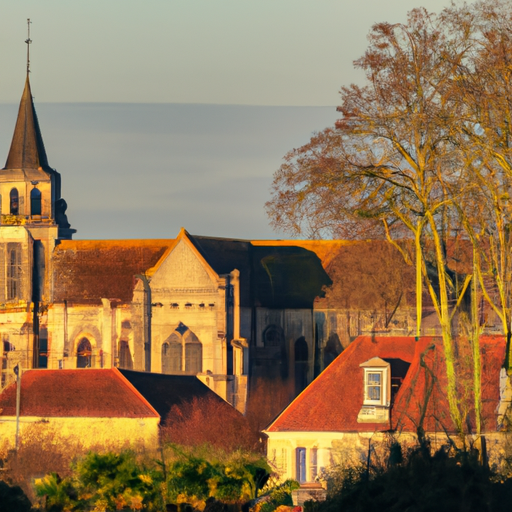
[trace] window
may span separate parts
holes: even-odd
[[[46,327],[41,327],[39,333],[39,341],[38,364],[38,368],[48,368],[48,335]]]
[[[310,481],[315,481],[316,478],[318,474],[318,452],[317,448],[311,448],[310,453]]]
[[[263,342],[264,346],[269,347],[273,346],[275,347],[279,347],[283,344],[284,338],[282,330],[278,327],[274,325],[271,325],[264,331],[263,336]]]
[[[182,346],[180,337],[175,332],[162,344],[162,373],[169,374],[176,374],[181,372],[182,362]]]
[[[91,367],[92,359],[92,349],[91,344],[87,338],[82,338],[77,347],[77,368],[86,368]]]
[[[21,292],[21,243],[7,243],[7,257],[6,261],[7,265],[7,283],[7,300],[16,300],[20,298]]]
[[[296,448],[296,479],[301,483],[306,482],[306,448]]]
[[[366,381],[367,399],[371,401],[376,401],[380,402],[382,397],[382,372],[367,372],[366,375],[367,383]]]
[[[32,189],[30,197],[31,201],[31,214],[32,216],[37,215],[41,215],[41,192],[37,188],[33,188],[35,189]]]
[[[18,192],[16,188],[12,188],[10,192],[10,214],[13,215],[18,215],[19,213],[19,197]]]
[[[202,346],[200,342],[196,339],[197,341],[193,340],[185,342],[185,367],[184,369],[186,373],[192,373],[196,374],[202,372]]]
[[[363,402],[364,405],[373,406],[382,406],[386,407],[390,406],[391,378],[390,363],[378,357],[375,357],[360,365],[364,369],[363,378],[364,395]],[[371,413],[372,409],[365,410],[367,414]]]
[[[169,374],[180,374],[184,373],[191,374],[196,374],[202,372],[202,345],[197,336],[188,329],[184,324],[180,323],[176,329],[162,345],[161,350],[161,355],[162,373]]]

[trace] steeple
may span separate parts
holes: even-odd
[[[33,102],[30,85],[28,72],[25,85],[19,108],[17,120],[11,145],[4,170],[19,169],[28,169],[35,170],[41,168],[47,172],[51,173],[52,169],[49,167],[46,153]]]

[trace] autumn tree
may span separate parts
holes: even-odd
[[[409,12],[407,24],[378,23],[372,28],[366,53],[354,65],[366,73],[366,86],[353,85],[341,88],[341,118],[335,126],[315,135],[308,144],[289,153],[274,178],[272,199],[266,206],[273,225],[299,234],[336,236],[354,225],[382,233],[416,269],[417,335],[420,335],[422,308],[422,287],[425,282],[440,323],[446,360],[447,393],[451,417],[459,433],[464,434],[464,417],[458,404],[453,319],[471,280],[470,273],[458,281],[447,251],[448,241],[461,226],[453,206],[455,189],[462,193],[461,169],[458,163],[456,142],[457,125],[464,108],[454,78],[473,42],[472,31],[458,30],[451,17],[428,13],[424,8]],[[412,245],[412,255],[407,249]]]
[[[475,278],[483,296],[501,322],[503,331],[507,338],[507,356],[506,367],[510,372],[512,360],[510,356],[512,293],[512,260],[510,256],[512,217],[512,204],[510,195],[512,188],[512,149],[511,144],[512,100],[512,4],[509,0],[479,1],[472,6],[449,10],[449,14],[462,30],[469,30],[475,35],[471,50],[459,67],[455,79],[459,96],[464,101],[464,113],[458,124],[457,143],[465,180],[464,192],[455,203],[466,232],[473,244]]]

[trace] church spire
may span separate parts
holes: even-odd
[[[10,149],[5,167],[6,170],[13,169],[37,169],[42,168],[46,171],[50,170],[48,164],[47,158],[41,133],[39,126],[31,92],[29,76],[30,70],[30,45],[32,41],[30,38],[30,19],[27,19],[28,29],[28,37],[25,41],[27,45],[27,75],[24,89],[19,108],[18,116]]]
[[[11,145],[6,164],[4,169],[37,169],[41,166],[45,171],[49,167],[46,153],[38,121],[33,102],[28,73],[27,76],[24,90],[21,100],[17,120]]]

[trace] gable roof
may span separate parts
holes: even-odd
[[[363,403],[363,371],[359,365],[377,355],[382,359],[391,358],[412,362],[415,352],[414,337],[377,337],[361,336],[354,341],[294,400],[268,428],[267,432],[288,431],[365,431],[388,430],[390,425],[369,423],[361,424],[357,423],[357,416]]]
[[[446,379],[444,371],[444,355],[442,341],[439,337],[423,337],[416,341],[414,337],[382,337],[360,336],[331,363],[281,414],[268,428],[266,432],[308,431],[329,432],[368,432],[394,430],[403,430],[415,432],[421,413],[420,409],[425,403],[426,390],[430,390],[430,398],[427,402],[424,431],[453,431],[446,398]],[[376,357],[389,361],[400,360],[411,364],[391,407],[391,421],[384,423],[357,423],[357,416],[363,404],[363,370],[359,365]],[[482,363],[482,396],[484,428],[491,431],[496,430],[496,410],[499,400],[499,376],[505,352],[506,340],[501,336],[483,336],[480,340]],[[460,387],[471,385],[469,368],[458,367],[458,376]],[[471,409],[467,421],[468,430],[474,429],[474,415]],[[435,379],[429,381],[422,359],[435,375]],[[462,339],[460,351],[464,349]]]
[[[63,240],[55,247],[53,255],[53,302],[67,301],[76,302],[90,301],[99,302],[101,298],[117,299],[124,303],[132,300],[135,275],[144,273],[148,269],[154,266],[174,240],[119,240],[79,241]]]
[[[48,417],[95,417],[128,418],[159,417],[157,412],[117,369],[86,369],[52,370],[28,370],[22,374],[21,385],[20,416]],[[15,381],[0,394],[0,416],[16,416],[16,397],[17,385]]]

